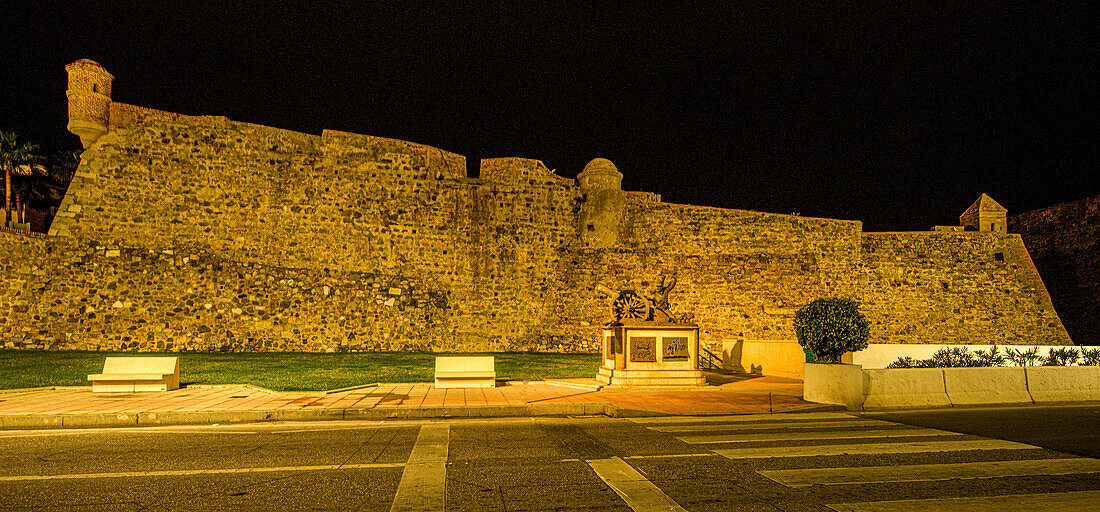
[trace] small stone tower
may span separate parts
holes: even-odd
[[[1006,214],[1007,210],[984,192],[959,218],[961,226],[967,231],[981,231],[1001,233],[1007,233]]]
[[[623,176],[611,161],[603,158],[597,158],[590,161],[577,177],[580,188],[584,195],[579,214],[580,232],[584,248],[605,248],[615,246],[619,241],[619,231],[625,206],[625,193],[620,189]]]
[[[68,74],[68,87],[66,93],[68,100],[68,119],[67,130],[80,137],[83,147],[87,148],[108,131],[111,100],[111,85],[114,77],[96,62],[88,59],[81,59],[69,64],[65,68]]]

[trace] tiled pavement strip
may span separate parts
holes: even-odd
[[[144,424],[158,424],[252,421],[270,419],[358,419],[575,414],[728,414],[796,411],[820,407],[801,400],[801,381],[770,377],[760,377],[694,390],[594,390],[592,379],[569,379],[546,382],[505,382],[494,388],[437,389],[429,383],[386,384],[337,392],[274,392],[244,385],[214,386],[189,386],[170,392],[116,393],[92,393],[88,387],[55,388],[0,391],[0,428],[20,428],[86,426],[130,426]]]

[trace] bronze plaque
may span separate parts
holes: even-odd
[[[663,349],[663,360],[674,359],[686,359],[689,357],[688,344],[688,337],[662,337]]]
[[[630,341],[631,349],[631,356],[630,360],[634,362],[656,362],[656,337],[631,337]]]
[[[614,344],[615,336],[605,336],[605,348],[604,353],[606,359],[610,359],[614,358]]]

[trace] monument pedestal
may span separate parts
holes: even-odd
[[[698,367],[698,326],[691,324],[675,324],[623,319],[622,323],[605,326],[603,333],[604,342],[602,364],[596,376],[597,381],[609,387],[671,387],[704,386],[708,383]]]

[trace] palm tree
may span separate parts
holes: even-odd
[[[38,154],[39,148],[36,144],[20,141],[17,135],[12,132],[0,132],[0,168],[3,168],[5,179],[5,226],[10,228],[11,222],[12,200],[12,185],[13,175],[29,176],[37,172],[43,172],[44,168],[38,163],[41,158]]]
[[[26,171],[30,169],[30,173],[22,172],[12,177],[12,187],[15,211],[13,215],[13,221],[24,225],[28,222],[26,218],[28,208],[33,204],[42,205],[48,198],[46,183],[48,172],[45,167],[33,165],[19,167],[18,171]]]
[[[47,179],[55,185],[66,186],[70,183],[81,160],[82,149],[68,149],[66,150],[60,150],[53,154],[49,164]]]

